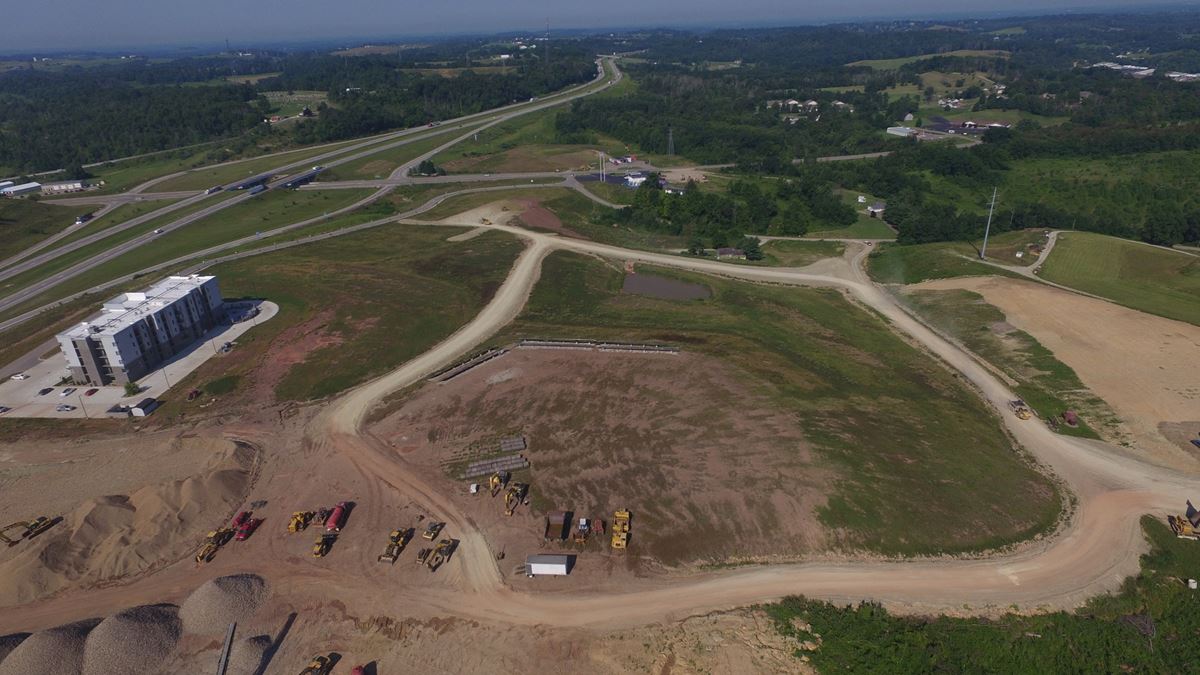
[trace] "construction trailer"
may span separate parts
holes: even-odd
[[[538,576],[567,576],[574,566],[575,556],[571,555],[549,554],[534,554],[526,557],[525,569],[528,577],[532,578]]]

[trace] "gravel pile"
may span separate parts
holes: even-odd
[[[76,675],[82,672],[85,642],[89,632],[100,622],[96,619],[90,619],[34,633],[15,647],[0,664],[0,675]]]
[[[0,662],[28,637],[31,635],[28,633],[16,633],[0,637]]]
[[[172,605],[147,605],[127,609],[106,619],[93,629],[87,637],[84,650],[82,675],[138,675],[144,673],[158,672],[162,664],[174,648],[181,635],[181,622],[178,615],[178,608]]]
[[[194,634],[220,636],[224,634],[230,622],[241,622],[253,615],[269,595],[266,581],[255,575],[243,574],[216,578],[201,585],[182,603],[179,613],[185,631]]]
[[[262,663],[266,651],[270,648],[272,641],[268,636],[261,635],[235,642],[231,652],[227,675],[256,675]]]

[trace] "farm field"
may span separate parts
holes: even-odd
[[[549,109],[517,118],[480,132],[478,140],[470,139],[435,156],[432,161],[450,173],[466,173],[571,170],[587,164],[599,165],[595,151],[603,149],[613,155],[622,151],[624,147],[616,144],[594,146],[556,144],[557,133],[553,127],[557,109]]]
[[[1041,276],[1048,280],[1107,298],[1119,304],[1149,313],[1200,326],[1200,257],[1154,247],[1137,242],[1085,232],[1062,232],[1041,270]]]
[[[1059,507],[1056,489],[1012,451],[994,416],[946,372],[832,291],[770,288],[649,269],[643,272],[709,288],[710,300],[676,301],[621,293],[622,273],[609,263],[559,251],[545,259],[540,280],[523,314],[493,342],[504,343],[521,336],[620,339],[674,344],[685,350],[681,362],[696,366],[661,366],[667,378],[694,371],[725,383],[705,386],[711,407],[675,411],[663,383],[655,383],[657,364],[597,370],[584,365],[575,373],[563,362],[552,381],[576,383],[543,395],[537,374],[523,387],[521,371],[494,377],[503,395],[479,385],[450,407],[429,406],[449,428],[482,435],[523,428],[548,454],[533,454],[532,480],[540,509],[571,504],[585,514],[627,503],[639,513],[639,549],[667,564],[728,562],[749,557],[866,550],[898,555],[973,550],[1024,538],[1053,524]],[[755,455],[754,469],[733,477],[747,488],[732,490],[722,465],[737,461],[721,439],[673,442],[673,434],[694,428],[740,395],[752,392],[759,403],[741,409],[752,421],[757,447],[793,425],[787,447]],[[663,413],[652,422],[613,426],[604,423],[615,390],[632,398],[631,410],[652,406]],[[803,540],[773,536],[786,520],[806,529]],[[704,479],[672,457],[682,450],[702,461],[695,471],[710,474]],[[969,503],[971,511],[991,514],[966,523],[959,516]],[[390,408],[408,429],[407,406],[422,400]],[[720,532],[712,537],[679,536],[677,532]],[[406,431],[410,439],[427,437],[423,427]],[[977,440],[967,448],[957,441],[966,435]],[[727,518],[730,508],[741,515],[736,525]],[[905,400],[902,410],[886,402]],[[663,494],[663,485],[681,487]]]

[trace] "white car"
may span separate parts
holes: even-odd
[[[29,375],[25,373],[18,373],[11,376],[11,380],[22,380],[29,379]]]
[[[56,412],[70,412],[75,410],[76,408],[75,406],[67,404],[59,404],[56,408]]]
[[[65,397],[70,395],[76,391],[76,388],[72,387],[68,387],[61,391],[59,395],[61,397]]]

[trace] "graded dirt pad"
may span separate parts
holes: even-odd
[[[1131,310],[1121,306],[1031,282],[1003,278],[988,277],[938,280],[910,287],[933,290],[962,288],[982,294],[986,301],[1004,311],[1010,324],[1030,334],[1076,372],[1083,383],[1117,412],[1132,435],[1137,454],[1156,462],[1178,466],[1193,466],[1200,450],[1186,441],[1184,433],[1164,434],[1164,430],[1190,429],[1200,424],[1200,327]]]
[[[255,451],[226,441],[201,469],[188,478],[144,485],[125,494],[112,494],[88,498],[63,516],[63,520],[41,535],[8,550],[0,562],[0,577],[7,582],[0,587],[0,607],[24,603],[70,588],[77,588],[122,579],[188,556],[204,532],[216,522],[221,522],[241,503],[250,483]],[[46,488],[71,492],[73,482],[61,482]],[[88,481],[85,472],[74,478],[84,487]]]
[[[255,613],[268,596],[268,588],[263,578],[250,574],[243,574],[220,577],[209,581],[198,587],[182,604],[179,612],[184,628],[188,633],[214,636],[223,634],[230,622],[244,620]]]
[[[519,221],[525,226],[531,229],[550,232],[581,239],[587,239],[583,235],[565,226],[554,212],[542,206],[538,200],[519,199],[514,201],[519,210]]]
[[[174,605],[149,605],[131,608],[105,619],[89,633],[85,644],[82,675],[134,675],[157,672],[180,638],[181,627],[177,609]]]
[[[664,170],[661,175],[670,183],[675,184],[684,184],[690,181],[694,181],[698,183],[708,181],[708,173],[702,170],[689,167],[683,167]]]
[[[712,294],[711,290],[699,284],[685,282],[651,274],[635,274],[626,274],[623,283],[622,292],[669,300],[693,300],[710,298]]]
[[[627,507],[634,512],[634,535],[639,553],[667,565],[794,556],[821,549],[825,538],[814,511],[823,503],[831,472],[816,465],[794,419],[756,392],[744,375],[715,359],[694,354],[664,355],[609,353],[573,350],[517,349],[446,383],[426,386],[374,430],[406,459],[451,482],[461,467],[442,466],[471,443],[518,433],[528,437],[531,469],[513,479],[530,481],[534,515],[521,506],[521,520],[503,519],[501,501],[484,495],[465,496],[464,481],[446,487],[461,496],[468,511],[511,555],[539,552],[544,513],[560,509],[609,521],[614,510]],[[606,569],[636,564],[634,557],[615,558],[595,539],[590,545]],[[588,576],[588,566],[580,564],[572,578]]]
[[[82,671],[86,638],[91,630],[100,623],[100,619],[90,619],[37,632],[26,639],[9,654],[0,664],[0,675],[71,675]]]

